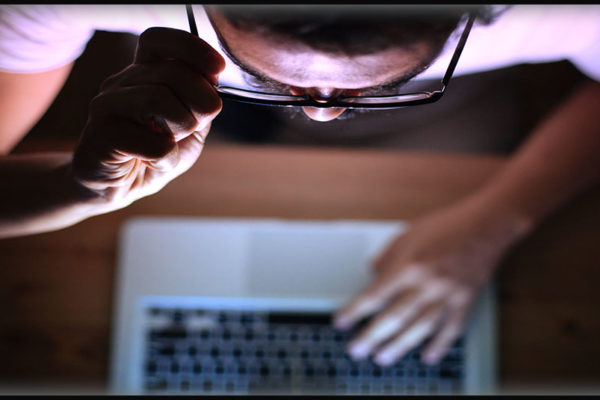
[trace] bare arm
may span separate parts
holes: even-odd
[[[566,201],[600,181],[600,82],[589,82],[578,90],[537,127],[532,136],[520,149],[503,171],[494,178],[479,195],[486,202],[503,213],[515,214],[534,225]]]
[[[72,63],[47,72],[31,74],[19,74],[0,72],[0,155],[8,154],[13,147],[21,140],[46,111],[64,84],[72,68]]]
[[[422,353],[425,362],[437,363],[461,333],[471,308],[481,289],[490,278],[504,252],[533,229],[543,218],[569,200],[600,181],[600,83],[592,82],[583,86],[567,99],[536,128],[529,139],[510,160],[505,167],[480,190],[463,200],[414,222],[406,233],[396,238],[376,262],[376,277],[369,286],[336,315],[336,325],[343,329],[353,325],[359,320],[377,313],[374,319],[349,345],[349,351],[357,359],[372,354],[380,364],[391,364],[430,336],[431,340]]]
[[[41,210],[46,209],[56,210],[58,204],[65,203],[77,204],[84,200],[85,196],[75,185],[69,186],[66,179],[66,169],[71,157],[70,153],[39,154],[20,156],[7,156],[13,147],[23,138],[49,107],[64,84],[72,68],[72,63],[62,67],[41,73],[23,74],[0,72],[0,200],[1,204],[0,215],[0,237],[7,236],[9,232],[25,234],[37,231],[33,226],[41,221],[30,220],[28,225],[21,216],[25,207],[28,215],[39,215]],[[51,219],[42,224],[52,229],[70,222]],[[72,212],[70,223],[74,223],[83,212]],[[40,200],[39,193],[49,193]],[[54,213],[49,212],[48,217]]]
[[[167,28],[151,28],[140,36],[133,64],[104,81],[99,94],[92,100],[87,122],[75,152],[16,155],[0,157],[0,238],[29,234],[64,228],[89,217],[125,207],[139,198],[153,194],[191,167],[200,154],[211,123],[221,109],[221,101],[212,85],[225,66],[222,57],[204,41],[186,32]],[[40,81],[31,76],[3,76],[1,98],[8,111],[3,110],[0,141],[7,150],[29,129],[49,104],[57,90],[60,80],[68,70],[54,72]],[[28,108],[29,89],[35,93],[42,94],[32,109]],[[11,96],[20,99],[15,105],[10,102]]]

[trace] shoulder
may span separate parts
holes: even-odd
[[[488,63],[507,65],[522,63],[541,63],[568,59],[585,73],[596,79],[600,78],[600,65],[597,61],[600,57],[600,5],[515,5],[509,8],[491,24],[479,26],[473,36],[470,50],[464,49],[469,62],[475,67],[477,63],[486,65],[485,57],[489,59]],[[592,60],[595,60],[596,67],[592,68]]]
[[[0,71],[22,73],[35,73],[53,69],[72,62],[82,54],[88,41],[96,30],[128,32],[138,34],[152,26],[162,26],[185,29],[187,23],[184,5],[153,5],[102,4],[26,5],[0,5]]]
[[[458,64],[456,74],[465,74],[500,68],[522,63],[543,63],[567,59],[591,78],[600,80],[600,42],[600,5],[558,5],[547,4],[543,5],[513,5],[506,8],[490,23],[477,22],[473,27]],[[439,60],[443,64],[450,56],[446,49]]]

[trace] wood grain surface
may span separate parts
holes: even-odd
[[[392,150],[362,150],[225,145],[209,143],[201,158],[191,169],[154,196],[140,200],[124,210],[92,218],[72,227],[55,232],[0,241],[0,377],[3,386],[21,384],[33,390],[44,385],[89,385],[101,389],[107,383],[114,280],[119,227],[129,217],[148,215],[211,217],[277,217],[295,219],[411,219],[460,199],[483,183],[503,165],[504,158],[457,154],[409,153]],[[505,257],[498,275],[500,384],[506,388],[517,385],[582,385],[600,383],[600,188],[596,188],[576,199],[547,220],[530,236]],[[19,150],[48,149],[48,143],[38,143]],[[53,144],[55,148],[70,148],[69,144]]]

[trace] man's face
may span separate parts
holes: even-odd
[[[398,47],[389,48],[378,52],[364,55],[346,56],[319,51],[292,39],[246,31],[235,27],[215,8],[206,9],[215,27],[231,53],[242,63],[251,69],[272,80],[285,85],[292,94],[308,94],[316,100],[325,100],[341,95],[356,95],[369,88],[410,77],[417,71],[421,69],[431,49],[424,43],[417,43],[409,50]],[[325,108],[303,107],[304,113],[310,118],[317,121],[328,121],[336,118],[344,112],[345,108]]]

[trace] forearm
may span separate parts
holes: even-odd
[[[0,158],[0,238],[24,235],[49,231],[67,227],[89,217],[109,211],[111,205],[97,194],[78,184],[71,174],[71,153],[48,153],[50,154],[10,156]]]
[[[600,181],[600,83],[592,82],[580,88],[537,127],[528,140],[497,175],[474,196],[480,204],[484,204],[496,217],[514,221],[525,231],[530,231],[541,220],[567,201]]]

